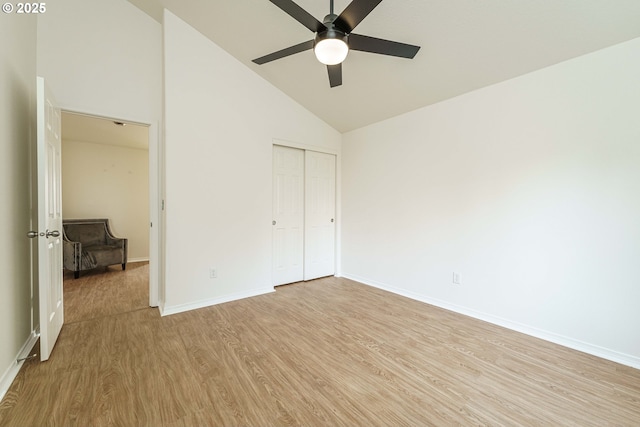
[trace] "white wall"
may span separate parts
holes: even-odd
[[[149,183],[148,150],[79,141],[62,140],[62,153],[63,212],[66,219],[79,218],[108,218],[111,229],[116,236],[128,239],[128,262],[148,260],[149,256]]]
[[[340,134],[279,91],[174,15],[165,10],[164,29],[165,62],[166,212],[166,256],[167,260],[165,314],[271,290],[271,219],[272,144],[274,138],[339,151],[341,139]],[[209,267],[217,268],[218,278],[209,279]]]
[[[89,113],[99,116],[135,120],[146,123],[159,122],[162,112],[162,34],[161,25],[126,0],[59,0],[38,17],[38,74],[46,79],[62,109]]]
[[[342,270],[345,276],[446,307],[640,368],[640,77],[640,38],[345,134],[343,139]],[[462,285],[452,285],[452,271],[461,273]]]
[[[31,297],[32,293],[30,248],[32,242],[25,234],[32,229],[30,199],[30,160],[35,140],[36,24],[35,17],[4,14],[0,18],[0,232],[4,242],[0,247],[0,398],[1,400],[18,371],[17,358],[31,349],[23,346],[34,343],[30,338],[32,327]]]
[[[52,7],[47,7],[47,12],[38,16],[37,73],[46,79],[63,110],[86,113],[93,115],[141,123],[149,125],[150,211],[150,220],[154,225],[150,230],[150,304],[155,305],[157,297],[155,284],[163,280],[157,273],[159,231],[161,227],[159,188],[162,184],[157,177],[161,175],[160,166],[159,132],[161,128],[163,95],[162,70],[162,25],[125,0],[57,0]]]

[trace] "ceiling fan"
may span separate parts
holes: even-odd
[[[330,13],[325,16],[322,23],[291,0],[269,0],[274,4],[317,35],[313,39],[269,54],[253,60],[253,62],[260,65],[307,50],[312,49],[320,62],[327,65],[330,87],[340,86],[342,82],[342,63],[350,50],[361,51],[412,59],[421,47],[372,37],[352,33],[353,29],[383,0],[353,0],[339,16],[333,13],[333,0],[330,0]]]

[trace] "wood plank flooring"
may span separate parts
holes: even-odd
[[[73,272],[65,271],[63,284],[64,288],[65,324],[101,317],[123,313],[149,307],[149,275],[148,262],[127,263],[126,271],[122,271],[120,265],[94,269],[82,273],[78,279],[73,279]]]
[[[274,293],[161,318],[155,309],[143,309],[66,324],[49,362],[28,361],[0,405],[0,425],[7,426],[438,426],[463,425],[640,426],[640,371],[344,279],[326,278],[277,288]]]

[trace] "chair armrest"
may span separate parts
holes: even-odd
[[[119,238],[111,236],[106,236],[106,244],[109,245],[116,245],[122,247],[126,244],[127,239],[125,238]]]
[[[126,238],[117,238],[110,234],[109,233],[106,237],[106,242],[108,245],[112,245],[117,246],[123,249],[123,264],[127,264],[128,254],[128,239]]]
[[[75,242],[68,240],[64,235],[63,242],[63,262],[64,268],[72,271],[76,271],[80,270],[81,264],[82,244],[79,242]]]
[[[123,252],[122,262],[123,270],[124,270],[128,257],[128,238],[119,238],[114,235],[110,228],[108,220],[105,220],[106,240],[107,244],[112,245],[116,245],[122,248]]]

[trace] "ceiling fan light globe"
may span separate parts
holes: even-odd
[[[348,45],[341,39],[329,38],[317,41],[314,48],[314,52],[318,61],[326,65],[336,65],[343,62],[345,60],[349,50]]]

